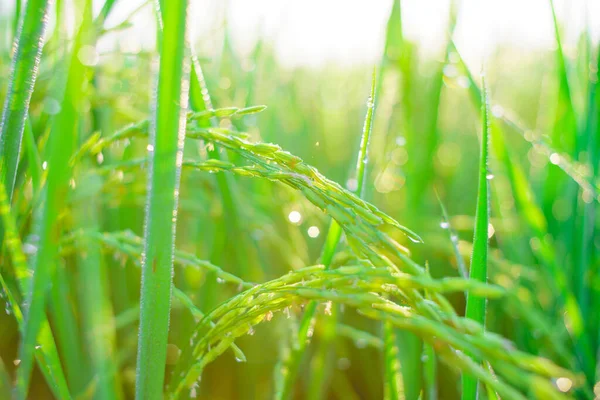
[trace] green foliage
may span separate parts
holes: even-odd
[[[485,85],[485,79],[482,77],[481,121],[482,119],[481,141],[480,162],[478,172],[478,187],[476,217],[474,232],[473,249],[469,273],[469,278],[481,282],[487,282],[488,244],[489,206],[488,181],[492,175],[488,169],[488,154],[490,130],[488,115],[487,89]],[[466,298],[466,307],[465,316],[476,321],[485,327],[486,313],[486,299],[468,291]],[[470,376],[463,376],[462,399],[478,399],[477,381]]]
[[[130,27],[134,18],[153,4],[146,2],[120,21],[106,23],[122,2],[107,0],[95,14],[91,0],[45,2],[17,0],[13,15],[0,15],[0,34],[17,38],[14,53],[0,46],[0,95],[4,104],[0,135],[0,210],[2,237],[0,257],[0,351],[0,398],[113,399],[253,398],[436,399],[539,399],[592,398],[598,389],[600,245],[598,234],[600,112],[598,48],[586,31],[574,60],[561,33],[560,16],[550,0],[557,49],[525,56],[499,49],[487,61],[485,83],[479,87],[453,43],[453,31],[461,13],[452,3],[445,40],[436,58],[428,57],[403,31],[406,15],[399,0],[392,1],[378,74],[368,75],[372,67],[284,69],[267,40],[260,38],[250,56],[236,54],[227,29],[214,55],[190,44],[187,0],[155,2],[157,49],[97,54],[101,40]],[[57,21],[52,32],[44,33],[49,14]],[[519,61],[525,68],[505,68]]]
[[[18,38],[11,68],[8,90],[5,100],[0,125],[0,149],[2,181],[6,188],[8,198],[12,200],[17,170],[17,166],[23,134],[28,116],[29,107],[37,76],[42,51],[43,37],[46,29],[50,4],[50,0],[35,0],[27,2],[22,19],[17,18],[21,8],[17,6],[17,15],[14,20],[19,20]]]

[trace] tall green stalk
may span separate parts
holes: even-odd
[[[582,142],[577,124],[577,119],[573,99],[573,89],[569,79],[567,60],[564,53],[558,21],[553,0],[549,0],[553,21],[556,44],[556,60],[558,89],[552,129],[550,136],[552,147],[568,154],[573,160],[577,160],[581,152],[587,149],[581,147]],[[549,233],[565,244],[566,248],[570,249],[577,246],[577,235],[574,216],[579,213],[577,205],[577,185],[561,173],[559,166],[551,162],[547,166],[547,173],[543,188],[543,210],[547,220]],[[586,272],[577,257],[578,251],[568,252],[558,251],[557,256],[568,276],[570,285],[580,308],[584,309],[582,305],[582,298],[584,294],[584,279]],[[559,200],[565,200],[569,205],[571,218],[562,221],[556,218],[555,211]]]
[[[12,199],[21,144],[32,94],[37,76],[43,44],[43,38],[47,24],[50,0],[31,0],[27,2],[24,14],[20,24],[15,54],[13,58],[8,86],[8,90],[0,123],[0,164],[1,178],[6,188],[9,201]]]
[[[600,66],[600,42],[596,54],[596,78],[590,82],[589,93],[589,116],[587,127],[589,138],[589,152],[593,167],[593,176],[599,176],[600,172],[600,153],[599,149],[600,141],[600,73],[597,71]],[[581,257],[588,257],[590,276],[590,282],[597,282],[600,278],[600,253],[597,248],[591,248],[592,238],[583,238],[588,241]],[[591,235],[591,237],[598,234],[598,225],[594,225],[592,218],[598,214],[598,206],[592,202],[584,207],[588,209],[582,230],[582,235]],[[592,341],[595,345],[596,349],[600,350],[600,315],[594,312],[589,322],[589,330],[592,336]],[[600,288],[596,286],[590,289],[590,294],[589,305],[590,309],[598,310],[600,306]],[[595,358],[596,370],[598,370],[598,350]]]
[[[174,246],[176,229],[178,196],[185,131],[185,112],[187,107],[189,70],[189,58],[186,41],[187,11],[188,0],[175,0],[163,5],[164,27],[160,45],[160,66],[154,114],[154,123],[148,148],[150,155],[150,163],[146,204],[146,214],[142,279],[140,323],[137,362],[136,399],[161,399],[163,388],[169,326],[171,289],[173,269]]]
[[[20,362],[17,375],[17,388],[16,397],[20,399],[26,396],[33,365],[32,361],[36,339],[40,330],[44,325],[47,289],[51,286],[56,266],[56,259],[62,226],[61,218],[66,201],[66,195],[69,191],[69,180],[71,176],[69,161],[75,149],[80,126],[79,114],[82,104],[81,89],[86,81],[86,69],[77,56],[79,50],[86,42],[88,33],[86,24],[83,22],[76,35],[71,55],[65,92],[60,111],[52,125],[47,151],[47,183],[42,195],[43,199],[41,210],[34,221],[34,229],[39,238],[38,249],[33,258],[34,274],[26,298],[29,308],[24,320],[23,336],[19,348],[19,356]],[[77,351],[77,344],[71,343],[72,349],[63,342],[63,347],[70,351]],[[91,7],[91,1],[86,1],[86,7]]]
[[[490,131],[488,119],[488,109],[487,90],[485,84],[485,78],[482,77],[481,118],[482,126],[479,169],[478,174],[478,188],[476,216],[470,271],[470,279],[482,282],[487,282],[488,225],[489,218],[488,171],[488,152]],[[486,298],[475,295],[469,291],[467,295],[466,311],[465,316],[485,326]],[[462,400],[475,400],[478,396],[478,379],[465,373],[462,378]]]
[[[59,357],[56,345],[48,320],[44,317],[37,340],[37,345],[35,349],[35,356],[41,371],[54,395],[62,400],[71,398]],[[23,252],[22,243],[19,237],[15,220],[10,207],[4,186],[0,181],[0,216],[5,230],[6,238],[5,242],[10,255],[18,288],[21,292],[25,292],[30,283],[30,273],[28,269],[26,256]],[[24,327],[24,321],[22,309],[18,302],[18,298],[11,289],[0,272],[0,288],[6,293],[6,297],[19,328],[22,334]]]
[[[542,272],[556,295],[556,302],[560,313],[564,315],[564,324],[571,327],[568,331],[576,347],[576,358],[578,363],[583,371],[589,371],[593,354],[592,347],[587,336],[583,334],[583,314],[574,293],[568,284],[568,274],[559,262],[555,246],[547,235],[548,227],[542,208],[536,203],[532,188],[527,179],[526,173],[514,157],[510,157],[508,151],[510,142],[498,134],[497,121],[491,120],[491,130],[493,146],[497,158],[502,161],[507,173],[515,202],[515,207],[521,219],[525,222],[528,229],[527,235],[533,238],[539,245],[531,246],[532,252],[543,265]],[[471,99],[477,107],[482,107],[481,99],[483,94],[472,75],[457,52],[461,64],[470,83]],[[520,134],[524,137],[525,131],[511,119],[504,117],[503,121],[513,128],[518,129]]]

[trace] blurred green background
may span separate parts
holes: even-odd
[[[600,292],[597,193],[577,184],[554,163],[597,188],[599,131],[597,88],[600,17],[598,2],[557,2],[558,28],[564,38],[559,54],[549,1],[461,3],[451,12],[449,2],[406,0],[401,3],[382,0],[343,2],[307,2],[192,2],[191,22],[196,50],[215,107],[268,105],[264,112],[235,119],[219,119],[220,127],[248,132],[252,140],[276,143],[317,168],[324,175],[352,190],[357,185],[353,173],[366,111],[373,67],[377,69],[376,111],[368,159],[365,198],[423,237],[425,244],[414,244],[402,237],[396,239],[410,248],[416,261],[428,265],[433,277],[460,276],[436,193],[445,205],[467,265],[471,250],[477,189],[479,110],[469,72],[480,85],[479,72],[484,68],[495,120],[491,154],[490,280],[508,288],[517,287],[523,305],[489,302],[487,328],[514,341],[518,348],[547,357],[568,368],[580,369],[577,360],[561,361],[522,319],[529,308],[541,313],[557,339],[575,353],[578,346],[570,341],[553,283],[558,277],[544,273],[547,261],[559,266],[584,310],[585,334],[599,350]],[[228,176],[234,198],[223,199],[215,175],[183,170],[176,247],[211,262],[251,282],[262,282],[317,262],[330,220],[299,194],[269,181]],[[127,124],[148,117],[157,70],[156,31],[152,4],[118,1],[107,23],[98,29],[99,45],[82,48],[76,56],[93,71],[80,106],[82,139],[97,131],[104,137]],[[77,205],[98,198],[99,231],[130,230],[143,238],[146,169],[110,167],[115,163],[145,156],[146,144],[130,140],[115,144],[87,162],[97,168],[88,176],[85,167],[75,166],[65,228],[78,227]],[[255,334],[237,340],[249,360],[240,364],[228,353],[207,366],[197,398],[226,399],[262,399],[271,397],[275,366],[295,327],[281,314],[270,323],[257,326]],[[56,1],[29,113],[32,134],[43,162],[50,125],[60,110],[72,36],[83,2]],[[102,264],[117,336],[114,350],[124,397],[133,396],[140,273],[130,259],[105,248]],[[382,399],[382,351],[340,334],[330,353],[326,398]],[[50,294],[52,312],[63,317],[50,322],[55,328],[62,323],[83,334],[79,294],[86,289],[80,278],[81,260],[66,249],[60,263],[62,292]],[[176,268],[175,284],[206,312],[239,291],[237,287],[218,282],[213,275],[193,268]],[[28,156],[22,156],[13,206],[26,252],[37,240],[31,236],[37,189],[27,171]],[[17,2],[4,1],[0,10],[0,99],[4,102],[9,74]],[[0,312],[0,356],[10,374],[14,372],[18,334],[13,316]],[[188,310],[174,302],[169,342],[182,347],[195,323]],[[87,356],[79,334],[70,342],[59,334],[59,348],[82,365],[65,364],[69,380],[85,373]],[[459,398],[459,375],[441,364],[437,375],[439,399]],[[345,309],[342,323],[379,335],[380,325]],[[307,356],[296,386],[296,398],[305,398],[311,370]],[[36,371],[31,398],[51,398],[43,379]],[[207,148],[186,142],[186,156],[206,157]],[[589,388],[597,381],[596,350],[587,373]],[[521,198],[520,184],[530,188],[532,208]],[[464,308],[464,295],[449,297],[460,314]],[[318,323],[309,353],[315,352],[321,340]],[[85,379],[81,377],[80,398],[91,398]],[[509,156],[494,142],[498,134]],[[523,173],[524,183],[515,178],[515,168]],[[337,258],[350,257],[345,245]],[[552,255],[539,251],[550,245]],[[103,2],[94,2],[97,13]]]

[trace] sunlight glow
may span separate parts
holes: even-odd
[[[194,22],[192,37],[196,38],[197,48],[201,54],[213,54],[219,50],[227,26],[233,46],[243,56],[249,55],[258,38],[262,37],[271,42],[281,63],[288,66],[322,66],[332,63],[347,65],[357,65],[378,63],[383,45],[387,18],[392,0],[368,0],[258,0],[250,2],[246,0],[205,0],[192,2],[190,11]],[[534,49],[551,50],[555,45],[551,13],[547,0],[506,0],[502,2],[487,0],[462,0],[455,35],[457,45],[468,65],[478,71],[483,60],[497,48],[510,46],[512,51],[523,52]],[[420,51],[435,56],[440,55],[447,26],[447,11],[451,0],[403,0],[405,37],[418,42]],[[595,41],[600,37],[600,2],[581,0],[555,0],[556,10],[564,31],[563,38],[567,54],[574,53],[579,33],[588,27]],[[101,41],[99,51],[107,51],[116,45],[134,51],[154,47],[155,38],[152,6],[146,6],[132,18],[132,28],[109,35]],[[140,0],[119,3],[107,22],[109,26],[117,25],[141,4]],[[95,0],[94,4],[96,13],[101,8],[103,1]]]

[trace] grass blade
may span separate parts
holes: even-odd
[[[452,249],[454,253],[458,268],[459,275],[464,278],[468,278],[468,272],[463,258],[459,251],[458,244],[458,237],[456,233],[452,227],[449,216],[446,209],[437,192],[436,191],[436,196],[442,212],[443,219],[440,225],[444,229],[448,229],[450,241],[452,245]]]
[[[595,82],[592,80],[593,87],[590,88],[590,114],[588,124],[588,133],[590,136],[590,157],[593,161],[595,167],[593,172],[594,176],[599,176],[600,172],[600,151],[597,149],[600,142],[600,75],[597,68],[600,67],[600,43],[596,55],[597,59],[596,61],[597,65]],[[597,248],[588,250],[591,254],[591,273],[590,282],[597,282],[600,277],[600,252]],[[592,340],[596,345],[597,350],[596,355],[600,349],[600,315],[594,312],[590,322],[590,331],[592,335]],[[600,289],[596,286],[591,289],[590,298],[590,309],[595,310],[600,309]],[[596,376],[600,376],[600,363],[598,363],[598,357],[596,357]],[[592,224],[590,228],[592,235],[598,234],[598,228]],[[593,208],[589,214],[597,213],[597,208]],[[583,234],[589,233],[584,230]]]
[[[25,127],[30,102],[38,72],[38,67],[40,62],[43,43],[43,37],[46,29],[50,0],[32,0],[27,2],[22,21],[20,25],[16,46],[16,50],[11,68],[11,72],[7,94],[0,123],[0,168],[2,172],[1,179],[6,188],[9,203],[12,199],[22,138]]]
[[[489,215],[488,176],[488,158],[489,136],[488,105],[487,92],[484,76],[482,78],[481,117],[482,125],[480,159],[478,175],[478,193],[477,198],[476,221],[474,232],[473,248],[469,278],[482,282],[487,282],[488,225]],[[471,319],[485,326],[486,299],[467,292],[466,317]],[[478,396],[478,380],[470,375],[463,375],[462,382],[462,400],[475,400]]]
[[[403,380],[403,375],[402,371],[404,366],[400,364],[399,356],[400,358],[397,333],[393,324],[389,322],[383,323],[384,335],[384,399],[389,400],[399,400],[404,393]]]
[[[76,318],[76,311],[71,298],[69,289],[70,285],[67,268],[66,264],[61,260],[57,260],[49,293],[49,303],[52,317],[53,325],[61,355],[64,361],[67,380],[73,393],[81,393],[86,382],[85,377],[87,373],[87,364],[84,359]]]
[[[37,338],[38,345],[35,349],[35,355],[41,370],[55,396],[62,399],[71,399],[70,394],[58,354],[57,347],[48,322],[44,315],[41,325],[40,333]],[[22,244],[16,227],[16,223],[11,211],[4,185],[0,181],[0,214],[6,235],[5,241],[12,259],[14,274],[22,292],[26,291],[31,279],[25,255],[22,249]],[[23,314],[16,297],[11,291],[1,273],[0,274],[1,285],[5,292],[20,330],[23,332],[24,326]]]
[[[580,205],[577,237],[575,238],[577,253],[575,257],[575,275],[576,283],[574,290],[578,298],[583,315],[589,315],[591,310],[595,309],[591,301],[592,293],[595,289],[592,283],[598,276],[597,267],[594,267],[594,238],[597,231],[597,212],[598,206],[594,200],[588,197],[597,197],[597,190],[590,193],[580,188],[579,193],[582,200]],[[585,121],[585,134],[581,136],[581,147],[587,151],[592,177],[598,177],[600,156],[598,148],[600,137],[600,85],[598,81],[598,71],[596,67],[596,77],[592,76],[588,85],[587,102],[586,107],[587,117]],[[593,318],[587,322],[591,338],[594,342],[598,329]],[[599,47],[598,61],[600,60],[600,46]],[[596,64],[600,67],[600,61]]]
[[[47,169],[48,173],[42,208],[35,223],[39,244],[33,263],[35,272],[32,281],[31,287],[26,299],[29,309],[25,316],[25,325],[23,337],[19,350],[21,362],[18,369],[17,388],[17,398],[25,398],[32,368],[32,358],[35,341],[43,320],[46,301],[46,292],[51,282],[56,267],[55,258],[58,248],[58,241],[61,230],[59,218],[66,202],[65,196],[69,190],[69,180],[71,176],[71,170],[68,162],[74,152],[79,130],[79,112],[83,98],[81,89],[86,81],[86,68],[77,56],[78,52],[88,39],[88,23],[83,21],[77,32],[70,61],[64,97],[60,111],[52,126],[47,152],[48,164]],[[91,1],[87,1],[84,7],[91,7]]]
[[[424,387],[426,395],[423,398],[427,400],[435,400],[438,398],[437,377],[437,358],[434,350],[432,345],[428,344],[423,344],[423,355],[422,355],[424,375]]]
[[[82,289],[79,297],[81,306],[81,324],[85,333],[83,339],[86,352],[90,359],[91,375],[97,382],[96,399],[122,399],[118,375],[116,371],[116,356],[114,316],[108,293],[108,281],[106,267],[103,262],[99,244],[87,237],[82,237],[78,243],[78,247],[84,252],[78,261],[79,275],[79,284]],[[76,212],[81,222],[81,228],[97,232],[99,228],[98,213],[99,207],[96,197],[99,193],[93,192],[89,198],[79,206]],[[81,179],[93,187],[99,187],[100,176],[85,176]]]
[[[493,147],[498,159],[502,160],[507,172],[520,217],[525,221],[534,240],[531,250],[544,266],[543,273],[557,295],[557,301],[560,312],[565,318],[560,322],[570,327],[568,331],[577,348],[575,351],[578,364],[583,371],[590,371],[592,367],[593,352],[591,343],[583,333],[584,325],[583,315],[572,290],[568,285],[567,273],[559,264],[555,249],[547,234],[547,223],[542,209],[535,201],[535,197],[523,169],[510,157],[503,136],[495,135],[493,143]],[[483,94],[477,85],[471,73],[461,60],[469,81],[473,101],[480,107]],[[504,114],[500,119],[523,134],[525,130],[511,118]],[[568,172],[569,168],[563,168],[559,162],[561,167],[575,182],[579,183],[575,177]],[[493,129],[497,127],[495,121],[491,121]],[[550,151],[546,155],[555,154]],[[492,129],[492,134],[498,130]]]
[[[27,118],[24,134],[25,150],[27,155],[29,172],[34,190],[34,193],[37,193],[41,186],[42,178],[42,165],[31,125],[31,121]]]
[[[136,384],[136,399],[162,399],[169,325],[171,289],[179,181],[183,154],[183,145],[185,130],[185,110],[187,105],[189,70],[189,59],[186,48],[187,10],[188,4],[187,0],[177,0],[167,3],[163,9],[164,19],[164,29],[160,46],[161,51],[155,112],[155,117],[150,146],[150,170],[149,168],[142,277],[141,302]]]

